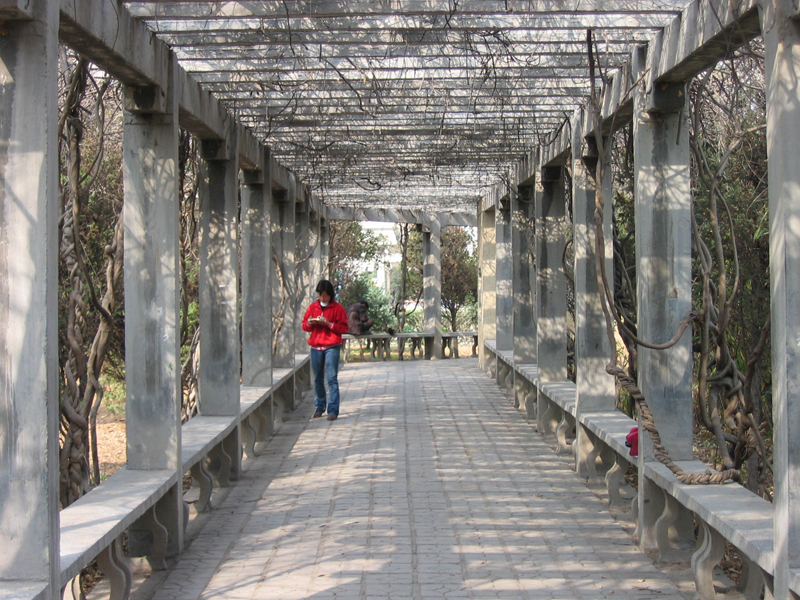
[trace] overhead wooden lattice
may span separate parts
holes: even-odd
[[[217,96],[259,138],[269,144],[276,158],[300,175],[327,204],[474,210],[475,200],[488,186],[496,184],[526,152],[553,134],[588,96],[590,86],[587,32],[591,28],[598,65],[597,82],[629,58],[634,45],[645,42],[678,16],[691,0],[274,0],[218,2],[161,0],[125,3],[132,15],[145,21],[175,52],[183,68]]]

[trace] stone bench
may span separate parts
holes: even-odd
[[[65,600],[80,598],[77,576],[85,566],[96,560],[109,581],[111,598],[129,598],[132,576],[120,543],[120,535],[135,524],[150,530],[152,537],[152,550],[147,559],[155,569],[166,568],[167,530],[158,520],[155,509],[157,503],[172,487],[181,485],[178,472],[169,470],[130,470],[123,468],[60,513],[60,568]],[[194,505],[198,513],[213,507],[211,496],[214,478],[221,487],[229,484],[241,450],[253,457],[255,443],[269,438],[278,426],[269,419],[280,419],[285,410],[293,410],[295,396],[311,386],[309,355],[302,354],[295,357],[295,369],[274,369],[272,387],[240,387],[240,414],[235,416],[196,416],[181,426],[181,473],[190,472],[200,493]],[[37,597],[27,591],[31,587],[20,583],[16,596],[22,598]],[[243,448],[235,431],[241,424]],[[2,593],[0,598],[15,598]],[[189,516],[186,509],[184,519]]]
[[[367,340],[370,351],[371,359],[384,361],[390,359],[390,347],[392,336],[388,334],[367,334],[361,335],[345,334],[342,336],[344,341],[344,351],[343,355],[345,363],[349,361],[352,350],[351,345],[353,342]]]
[[[442,347],[443,358],[460,358],[458,346],[458,338],[472,338],[473,343],[471,356],[474,358],[477,357],[478,337],[477,332],[463,331],[459,332],[448,332],[442,333],[443,349]]]
[[[640,476],[653,484],[647,488],[658,496],[651,500],[664,507],[654,526],[660,560],[674,560],[685,555],[691,549],[691,564],[697,588],[697,599],[711,600],[719,597],[714,587],[713,570],[722,558],[726,541],[735,547],[743,563],[743,580],[739,590],[745,598],[759,598],[764,586],[771,587],[774,570],[774,556],[772,543],[773,517],[772,505],[740,485],[730,482],[723,485],[681,484],[667,467],[655,461],[646,461]],[[535,364],[514,364],[513,355],[506,351],[497,351],[494,340],[487,340],[484,345],[488,352],[486,369],[501,387],[508,387],[508,370],[526,385],[528,399],[532,393],[547,402],[536,407],[541,434],[561,435],[570,422],[575,426],[576,404],[576,388],[572,382],[540,382]],[[619,411],[599,411],[579,414],[578,422],[588,432],[594,445],[583,458],[587,465],[590,479],[599,476],[598,467],[603,468],[611,505],[624,506],[619,490],[629,464],[638,464],[638,459],[631,457],[624,440],[637,422]],[[704,472],[710,468],[700,461],[678,462],[685,472]],[[793,571],[790,585],[795,592],[800,591],[800,573]],[[632,505],[638,529],[637,500],[634,496]],[[698,523],[700,534],[695,543],[693,522]],[[577,465],[578,455],[577,444],[573,443],[573,452]],[[567,443],[564,435],[559,441],[559,450]],[[683,529],[683,539],[678,533]]]
[[[120,541],[122,533],[141,518],[153,533],[154,543],[151,561],[164,563],[167,544],[167,530],[158,523],[153,510],[157,501],[172,487],[178,484],[177,472],[170,470],[134,471],[123,468],[94,489],[60,512],[60,584],[65,590],[65,598],[80,598],[79,594],[74,594],[73,582],[78,585],[76,577],[86,565],[97,559],[100,569],[108,576],[112,598],[127,598],[130,591],[132,576],[126,561],[123,556]]]

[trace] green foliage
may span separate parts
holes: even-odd
[[[442,306],[449,322],[450,331],[458,331],[458,313],[461,308],[471,302],[474,304],[477,296],[477,262],[474,252],[475,245],[471,236],[466,229],[455,227],[447,227],[442,230],[441,241]]]
[[[361,275],[364,263],[373,264],[385,254],[387,244],[385,238],[369,230],[364,230],[358,221],[331,221],[329,229],[329,249],[328,272],[335,289],[340,291],[348,289]]]
[[[369,273],[363,273],[346,288],[340,291],[337,299],[346,309],[349,305],[363,299],[369,304],[368,315],[374,322],[370,332],[375,333],[385,332],[388,327],[394,327],[395,319],[391,307],[391,299],[383,290],[373,284]]]

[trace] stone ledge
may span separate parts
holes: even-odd
[[[644,475],[663,489],[710,526],[768,573],[774,573],[774,559],[772,534],[773,522],[773,506],[769,503],[738,484],[731,482],[720,485],[689,485],[678,482],[672,472],[662,463],[645,461]],[[696,461],[679,461],[675,463],[688,473],[704,472],[710,468],[703,463]]]
[[[14,581],[2,580],[0,583],[1,588],[0,591],[0,600],[45,600],[49,597],[46,592],[48,591],[48,585],[42,582],[24,581]]]
[[[224,437],[230,433],[239,421],[238,417],[206,417],[202,415],[198,415],[185,422],[181,428],[181,466],[184,472],[188,471],[194,464],[205,456],[215,446],[221,442]]]
[[[170,470],[140,470],[134,471],[123,468],[100,485],[60,512],[60,535],[61,539],[60,556],[60,586],[64,586],[103,550],[107,547],[162,497],[178,480],[178,472]]]

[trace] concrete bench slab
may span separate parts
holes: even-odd
[[[626,438],[632,428],[637,425],[637,421],[618,411],[612,410],[610,411],[584,413],[580,415],[579,421],[601,441],[610,447],[618,454],[631,460],[636,460],[628,454],[630,450],[625,444]]]
[[[576,405],[577,389],[574,383],[570,381],[546,382],[539,381],[538,385],[548,398],[564,410],[574,416],[576,413]]]
[[[47,598],[44,593],[47,589],[47,584],[39,582],[15,581],[3,581],[0,593],[0,600],[35,600]]]
[[[771,504],[740,485],[732,482],[720,485],[688,485],[680,483],[666,466],[656,462],[646,462],[645,467],[645,475],[709,525],[768,573],[774,573],[774,559],[772,534],[773,520],[773,509]],[[702,473],[710,468],[700,461],[683,461],[676,463],[687,473]]]
[[[182,440],[181,457],[181,462],[184,472],[189,470],[192,466],[203,458],[215,446],[233,430],[237,423],[238,417],[221,416],[216,417],[197,415],[184,424],[181,429]]]
[[[60,534],[61,538],[60,553],[61,587],[63,587],[103,550],[107,547],[162,497],[178,480],[177,472],[168,470],[134,471],[123,468],[87,494],[60,512]]]
[[[260,404],[264,402],[271,393],[273,387],[240,386],[240,411],[243,419],[250,415]]]

